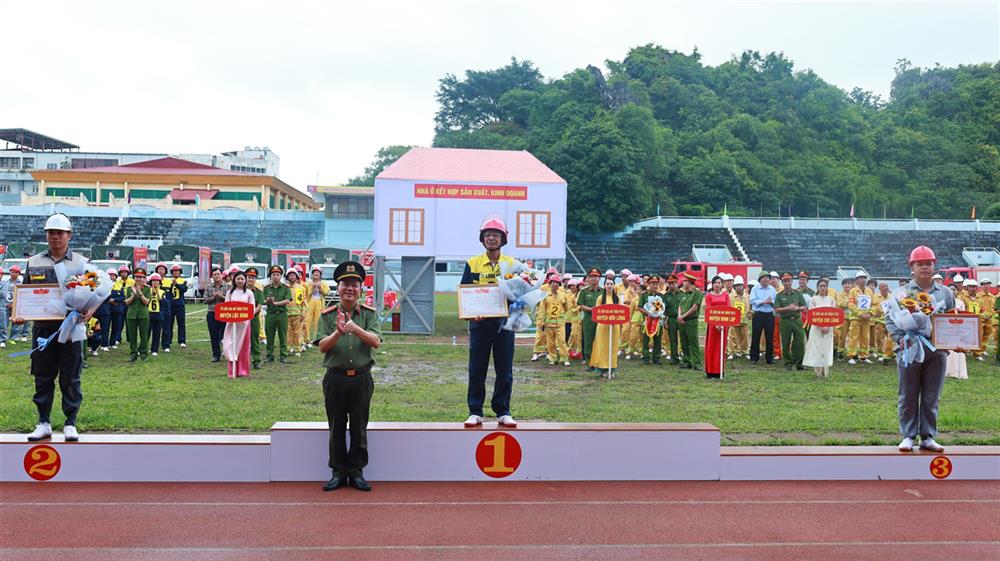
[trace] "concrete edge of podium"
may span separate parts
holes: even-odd
[[[863,446],[721,446],[720,430],[707,423],[523,423],[513,430],[490,423],[467,429],[459,423],[415,423],[373,422],[369,424],[370,463],[365,475],[373,481],[473,481],[550,480],[554,481],[691,480],[939,480],[946,463],[948,479],[1000,480],[1000,446],[949,446],[942,455],[921,451],[902,453],[891,447]],[[0,434],[0,481],[34,481],[26,474],[25,456],[35,445],[46,444],[57,450],[62,467],[53,481],[164,482],[228,482],[323,481],[330,475],[327,465],[327,425],[323,422],[278,422],[268,434],[117,434],[83,433],[80,442],[66,443],[61,434],[40,443],[27,443],[23,434]],[[501,480],[486,476],[476,463],[476,450],[482,440],[499,432],[515,437],[522,457],[515,472]]]

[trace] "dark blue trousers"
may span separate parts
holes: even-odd
[[[185,306],[173,303],[170,309],[169,319],[164,321],[163,338],[163,349],[169,348],[173,337],[173,332],[175,323],[177,327],[177,342],[180,344],[186,344],[186,323]]]
[[[496,376],[491,403],[492,409],[497,416],[509,415],[513,380],[514,332],[500,329],[503,319],[487,319],[480,321],[470,321],[469,380],[467,400],[470,414],[482,416],[485,397],[485,385],[490,356],[492,352]]]
[[[101,347],[109,347],[110,345],[111,332],[112,328],[112,320],[110,312],[109,314],[99,314],[95,315],[96,318],[100,327],[98,335],[98,339]]]
[[[160,300],[160,318],[161,326],[158,331],[159,335],[158,344],[161,348],[165,349],[169,348],[171,343],[172,331],[168,337],[168,325],[171,321],[172,317],[172,312],[171,300],[169,300],[164,298]]]
[[[112,312],[111,317],[111,323],[110,344],[114,345],[120,343],[125,321],[125,312]]]
[[[150,336],[150,351],[154,353],[158,353],[161,339],[163,323],[162,318],[163,317],[162,312],[152,312],[149,314]]]
[[[221,345],[226,323],[216,320],[214,312],[208,312],[206,318],[213,358],[216,359],[221,359],[222,347]],[[252,338],[256,333],[251,333]]]

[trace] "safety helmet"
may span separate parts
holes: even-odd
[[[154,271],[156,271],[161,267],[163,267],[166,272],[167,268],[167,265],[164,263],[166,262],[160,262],[154,267]]]
[[[9,270],[10,273],[21,273],[21,269],[19,265],[13,265]]]
[[[960,283],[964,281],[964,277],[960,274],[956,274],[953,278],[953,282],[958,283]]]
[[[908,264],[911,264],[917,261],[922,261],[929,260],[935,262],[937,261],[935,254],[929,247],[921,245],[913,249],[910,254]]]
[[[118,271],[121,272],[129,272],[129,268],[128,266],[123,264],[124,265],[119,266]]]
[[[501,232],[501,247],[507,244],[508,231],[504,221],[500,215],[495,213],[487,216],[481,226],[479,239],[480,239],[481,244],[484,240],[486,230],[495,230]]]
[[[162,281],[162,276],[158,273],[153,273],[153,274],[149,276],[148,280],[151,282],[155,280],[158,281]]]
[[[734,279],[734,286],[737,285],[745,285],[745,281],[743,277],[740,275],[736,275]]]
[[[613,277],[616,276],[614,271],[610,269],[608,269],[604,274],[605,277],[609,276]]]
[[[59,213],[49,216],[45,224],[44,230],[58,230],[72,232],[72,226],[70,220],[65,214]]]
[[[620,274],[622,278],[626,278],[631,277],[632,273],[629,269],[625,268],[621,270]]]
[[[964,279],[962,286],[965,287],[979,287],[979,283],[974,279],[970,278],[965,280]]]
[[[313,265],[310,271],[310,273],[318,271],[322,273],[322,268],[317,265]]]
[[[943,278],[941,274],[939,273],[937,273],[932,276],[932,280],[943,280]]]
[[[118,275],[117,271],[113,268],[109,268],[108,270],[107,268],[106,274],[110,275],[114,275],[116,276]]]
[[[870,278],[869,276],[866,272],[862,270],[863,271],[858,271],[855,276],[855,279],[864,278]]]
[[[176,271],[182,271],[183,269],[179,264],[175,264],[169,268],[171,272]]]

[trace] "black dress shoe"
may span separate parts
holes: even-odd
[[[350,478],[350,484],[357,490],[366,492],[371,491],[371,485],[364,479],[363,475],[358,475]]]
[[[331,478],[323,487],[323,491],[332,491],[338,489],[347,485],[348,483],[346,478],[342,477],[338,474],[334,474]]]
[[[260,369],[260,362],[253,362],[252,364],[252,368],[255,369]]]

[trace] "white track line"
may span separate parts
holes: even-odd
[[[710,548],[714,549],[735,548],[747,549],[762,548],[819,547],[880,547],[979,546],[1000,545],[1000,541],[878,541],[828,542],[769,542],[687,543],[591,544],[491,544],[421,545],[371,545],[318,546],[224,547],[188,547],[166,548],[110,547],[81,546],[77,548],[38,547],[6,548],[1,552],[29,552],[74,553],[79,551],[113,553],[181,553],[296,552],[349,551],[415,551],[516,550],[616,550],[624,548],[635,549],[687,549]]]
[[[0,508],[33,507],[132,507],[136,506],[151,507],[235,507],[258,506],[293,507],[313,506],[332,507],[413,507],[462,506],[480,507],[487,506],[649,506],[760,505],[832,505],[953,504],[1000,504],[1000,499],[905,499],[863,500],[661,500],[585,501],[425,501],[364,502],[360,501],[336,502],[328,501],[286,502],[89,502],[0,502]]]

